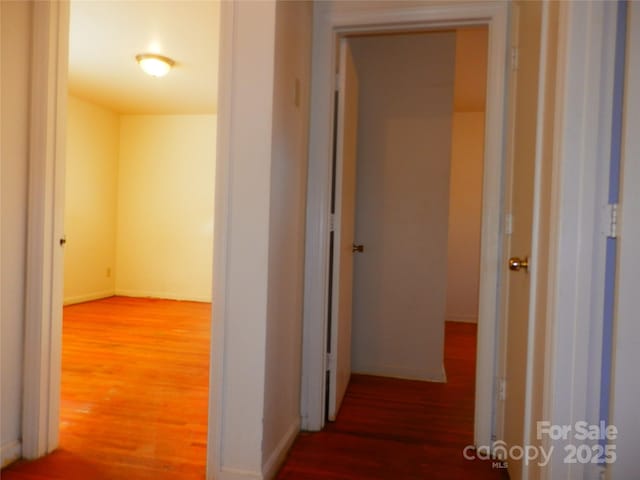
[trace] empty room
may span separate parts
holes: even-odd
[[[53,471],[58,464],[74,465],[64,478],[204,478],[206,461],[211,313],[216,135],[218,30],[218,2],[79,2],[70,3],[69,57],[64,184],[64,267],[52,273],[63,289],[62,353],[59,448],[31,473]],[[2,471],[10,479],[28,465],[16,465],[16,471]]]

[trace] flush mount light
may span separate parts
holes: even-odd
[[[166,75],[175,63],[172,59],[161,55],[153,54],[136,54],[136,60],[143,71],[149,75],[156,77],[161,77]]]

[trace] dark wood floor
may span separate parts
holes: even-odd
[[[210,304],[114,297],[109,299],[66,307],[64,313],[63,361],[60,450],[36,462],[19,462],[2,471],[2,480],[133,480],[204,479],[206,440]],[[499,479],[501,474],[487,462],[468,462],[462,456],[462,448],[472,442],[474,392],[475,325],[447,323],[445,359],[448,383],[439,384],[354,375],[338,419],[322,432],[300,435],[278,476],[279,480],[351,479],[392,480],[435,479]]]
[[[308,480],[332,479],[339,480],[415,480],[462,479],[485,480],[502,478],[503,472],[492,468],[491,462],[469,461],[463,458],[462,449],[473,442],[474,388],[476,340],[476,325],[446,322],[445,364],[448,382],[442,384],[369,376],[353,375],[343,405],[336,421],[317,433],[304,433],[299,436],[285,464],[278,475],[279,480],[303,479]]]

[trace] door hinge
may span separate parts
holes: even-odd
[[[505,216],[505,218],[504,231],[506,235],[511,235],[513,232],[513,214],[508,212]]]
[[[606,211],[604,217],[605,226],[604,231],[605,235],[610,238],[617,238],[619,225],[618,226],[619,208],[619,204],[609,204],[605,206]]]
[[[519,47],[512,47],[511,50],[511,68],[514,72],[518,70],[519,56]]]
[[[329,231],[332,232],[335,230],[335,214],[330,214],[329,217]]]
[[[326,355],[326,370],[329,371],[334,369],[335,365],[335,356],[333,353],[327,352]]]
[[[505,401],[506,399],[506,379],[502,378],[498,378],[497,385],[497,396],[500,401]]]

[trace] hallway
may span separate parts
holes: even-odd
[[[2,479],[11,480],[204,479],[209,318],[209,304],[119,297],[65,307],[61,447],[56,452],[36,462],[20,462],[2,471]],[[354,375],[337,421],[328,425],[323,432],[300,434],[277,478],[281,480],[358,479],[374,480],[501,479],[501,470],[491,468],[491,462],[469,462],[462,457],[462,449],[472,442],[476,329],[474,324],[446,322],[445,358],[448,383],[443,384]]]
[[[490,461],[466,461],[462,454],[463,448],[473,442],[473,423],[476,335],[476,324],[446,322],[445,360],[447,383],[433,383],[360,375],[353,376],[337,421],[329,424],[321,433],[300,433],[277,480],[363,479],[372,480],[468,480],[502,479],[501,469],[493,469]]]

